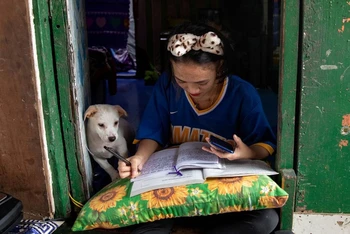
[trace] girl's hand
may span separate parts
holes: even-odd
[[[121,178],[125,178],[129,177],[133,179],[140,175],[141,169],[142,171],[143,166],[150,156],[153,153],[158,149],[160,148],[159,144],[155,141],[150,139],[144,139],[140,141],[138,149],[135,155],[127,159],[131,162],[131,166],[127,166],[124,162],[120,161],[118,163],[118,168],[119,174]]]
[[[130,161],[131,165],[132,166],[127,166],[124,162],[120,160],[118,163],[118,169],[120,177],[121,178],[125,178],[129,177],[131,178],[135,178],[140,175],[144,162],[143,156],[135,155],[128,158],[126,159]]]
[[[234,134],[233,136],[233,140],[228,140],[227,142],[231,144],[235,150],[234,149],[234,153],[223,152],[223,151],[210,144],[209,139],[209,137],[206,138],[206,140],[210,145],[210,147],[203,147],[202,149],[208,152],[216,155],[220,158],[227,158],[228,160],[247,159],[255,159],[256,157],[256,153],[241,140],[238,136]]]

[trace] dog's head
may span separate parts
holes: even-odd
[[[127,116],[127,112],[119,105],[114,105],[101,104],[97,105],[91,105],[85,112],[84,117],[84,121],[88,118],[88,130],[87,134],[97,134],[99,138],[105,142],[113,142],[118,139],[118,135],[119,121],[122,116]]]

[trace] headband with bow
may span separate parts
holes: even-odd
[[[174,56],[179,57],[189,52],[191,49],[196,50],[200,50],[214,54],[220,55],[224,55],[223,49],[223,45],[220,38],[213,32],[209,32],[201,36],[197,36],[189,33],[173,35],[169,40],[167,49],[171,52]]]

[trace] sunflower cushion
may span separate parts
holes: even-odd
[[[203,183],[179,186],[168,188],[154,190],[130,197],[131,184],[129,179],[123,179],[113,182],[105,187],[89,200],[83,207],[73,225],[72,230],[77,231],[88,230],[98,228],[111,229],[168,218],[209,215],[230,212],[235,212],[268,208],[278,208],[283,206],[286,202],[288,198],[288,194],[273,181],[269,176],[261,175],[249,176],[223,178],[216,178],[208,179]]]

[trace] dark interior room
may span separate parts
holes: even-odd
[[[219,0],[209,0],[205,1],[193,0],[189,1],[153,0],[86,0],[86,24],[89,50],[91,95],[92,104],[103,104],[121,105],[128,113],[128,120],[132,123],[134,128],[137,129],[143,110],[152,92],[153,85],[164,68],[164,60],[168,33],[174,26],[187,21],[200,21],[218,29],[227,36],[235,49],[235,61],[232,65],[236,74],[256,87],[260,95],[266,115],[273,129],[277,132],[277,114],[279,31],[279,0],[271,1],[241,0],[237,1]],[[103,170],[95,174],[95,189],[99,190],[107,183],[108,179]]]

